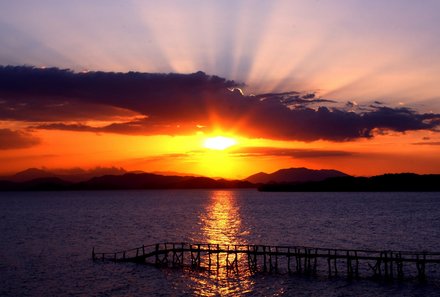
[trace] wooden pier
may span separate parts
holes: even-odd
[[[188,268],[196,270],[202,270],[217,274],[221,271],[228,273],[246,273],[250,274],[261,273],[282,273],[306,275],[313,275],[324,274],[330,277],[345,276],[350,279],[365,277],[371,277],[391,280],[396,279],[401,280],[409,278],[417,278],[423,282],[428,275],[440,275],[440,253],[426,252],[382,251],[331,249],[295,246],[240,245],[231,245],[200,243],[159,243],[151,245],[145,245],[129,250],[108,253],[92,251],[92,257],[93,261],[104,260],[118,262],[130,262],[152,264],[159,267]]]

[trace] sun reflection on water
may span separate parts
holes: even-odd
[[[201,228],[201,235],[205,242],[214,245],[246,245],[247,241],[242,236],[247,234],[243,229],[241,222],[240,212],[240,208],[237,202],[237,193],[233,191],[213,191],[210,195],[210,201],[205,210],[200,216]],[[231,255],[229,257],[237,257],[237,270],[232,271],[226,268],[227,264],[227,255],[223,253],[217,258],[213,255],[213,267],[217,267],[217,260],[219,265],[219,270],[215,269],[207,272],[207,274],[194,273],[192,277],[194,293],[201,296],[219,296],[242,294],[251,292],[254,284],[250,277],[247,267],[247,256],[243,254]]]
[[[211,195],[211,199],[210,203],[206,209],[206,211],[201,217],[203,234],[206,239],[206,242],[214,244],[246,244],[243,240],[239,240],[238,236],[240,233],[241,220],[239,211],[239,207],[236,203],[235,199],[236,199],[234,191],[214,191]]]

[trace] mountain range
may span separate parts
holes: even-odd
[[[205,177],[189,176],[167,176],[149,173],[125,173],[121,175],[105,175],[78,182],[67,181],[55,176],[45,176],[23,181],[4,180],[0,180],[0,191],[20,191],[57,190],[120,190],[143,189],[196,189],[207,188],[205,189],[217,188],[221,189],[228,188],[256,188],[255,185],[247,181],[236,180],[214,179]],[[24,175],[20,175],[22,178]]]
[[[333,177],[319,181],[309,181],[301,183],[281,183],[263,184],[259,186],[258,191],[283,192],[440,192],[440,174],[432,174],[420,175],[412,173],[401,173],[397,174],[387,174],[369,177],[354,177],[350,176],[340,177]]]
[[[303,168],[296,168],[282,169],[277,171],[270,174],[262,172],[249,176],[245,180],[255,184],[278,183],[298,183],[312,181],[320,181],[324,180],[328,178],[337,177],[345,177],[350,176],[340,171],[327,169],[315,170],[302,167]]]
[[[126,189],[156,189],[199,188],[257,188],[256,184],[262,184],[270,182],[284,183],[290,182],[316,181],[337,176],[348,176],[345,174],[335,170],[314,170],[303,168],[293,168],[280,170],[271,174],[263,173],[262,172],[251,176],[243,180],[229,180],[218,178],[211,178],[194,175],[187,175],[173,172],[151,173],[147,173],[140,171],[132,172],[128,172],[121,168],[110,167],[112,168],[97,168],[89,170],[80,169],[80,168],[50,171],[45,169],[31,168],[12,175],[0,178],[0,190],[103,190]]]
[[[122,175],[128,172],[122,168],[110,167],[96,167],[96,168],[85,170],[81,168],[61,169],[49,170],[45,169],[33,168],[29,168],[23,171],[21,171],[12,175],[0,177],[0,180],[4,180],[16,182],[25,182],[30,181],[35,179],[50,178],[58,178],[67,182],[73,182],[73,183],[85,181],[90,179],[94,177],[108,175]]]
[[[440,174],[420,175],[408,173],[396,174],[388,174],[370,177],[353,177],[336,170],[315,170],[304,168],[292,168],[279,170],[270,174],[261,172],[250,176],[243,180],[235,180],[217,179],[199,176],[167,175],[148,173],[138,171],[134,172],[127,172],[121,168],[100,168],[92,170],[86,170],[78,169],[59,172],[52,172],[40,169],[31,168],[8,177],[0,178],[0,191],[17,191],[82,190],[110,190],[153,189],[220,189],[243,188],[257,188],[262,191],[440,191]],[[111,174],[98,175],[106,172],[115,173]]]

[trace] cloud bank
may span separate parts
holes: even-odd
[[[231,154],[236,154],[242,156],[248,157],[263,156],[285,156],[300,159],[307,159],[341,157],[353,156],[355,153],[349,151],[339,150],[308,149],[278,148],[274,147],[243,147],[243,148],[232,150]]]
[[[26,148],[33,146],[39,143],[39,139],[26,132],[7,129],[0,129],[0,150]]]
[[[77,73],[66,69],[50,68],[43,69],[25,66],[1,66],[0,71],[0,121],[26,121],[33,128],[145,135],[155,135],[159,134],[176,135],[191,134],[201,130],[208,132],[219,128],[245,136],[289,140],[312,141],[316,140],[345,141],[361,138],[370,138],[374,136],[375,131],[392,131],[403,132],[415,130],[426,130],[437,131],[440,124],[440,114],[430,113],[421,113],[406,107],[392,108],[379,103],[355,109],[351,103],[339,108],[332,99],[316,98],[314,93],[293,92],[244,95],[239,88],[242,84],[216,76],[208,75],[202,72],[187,74],[170,74],[130,72],[125,73],[103,72]],[[88,125],[85,121],[107,120],[111,123],[97,127]]]

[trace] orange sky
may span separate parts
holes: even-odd
[[[176,136],[131,136],[102,133],[55,131],[40,131],[35,133],[41,139],[39,144],[29,148],[2,151],[0,157],[3,173],[11,173],[31,167],[43,167],[51,169],[81,167],[86,169],[98,166],[105,167],[117,166],[130,170],[142,170],[148,172],[177,172],[198,174],[216,177],[243,178],[260,171],[272,172],[282,168],[295,167],[305,167],[317,169],[326,168],[334,168],[353,175],[372,175],[393,172],[439,173],[440,165],[439,145],[420,145],[421,139],[431,133],[424,132],[379,136],[371,140],[361,140],[353,142],[339,143],[320,141],[309,143],[294,141],[277,141],[265,139],[253,139],[243,138],[238,135],[222,134],[236,139],[237,144],[225,150],[215,150],[204,148],[203,141],[210,135]]]

